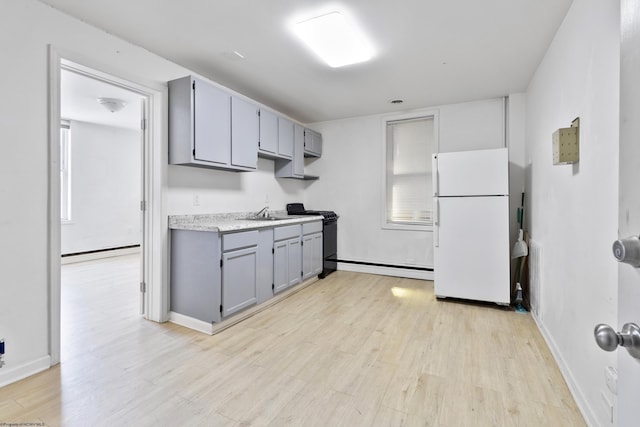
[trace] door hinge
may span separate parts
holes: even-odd
[[[144,118],[142,119],[141,120],[141,130],[145,130],[146,128],[146,119]]]
[[[260,149],[261,145],[261,141],[258,141],[258,146]]]
[[[147,206],[146,201],[142,200],[144,201],[140,201],[140,210],[142,211],[146,211]]]
[[[140,291],[141,293],[145,293],[146,291],[146,283],[144,282],[140,282]]]
[[[301,241],[301,246],[305,245],[304,244],[304,241]]]
[[[272,283],[272,290],[275,290],[275,284]]]
[[[259,111],[258,109],[257,114],[260,118],[261,114],[260,109]]]
[[[275,248],[272,248],[272,254],[275,254]]]
[[[196,151],[195,148],[192,150],[193,155],[194,159],[196,155]]]
[[[304,276],[304,274],[302,270],[300,274],[302,276],[300,277]]]
[[[220,259],[220,266],[222,269],[223,265],[223,259]]]
[[[221,314],[223,311],[223,305],[221,304],[219,308]]]
[[[192,83],[192,89],[195,90],[196,84],[194,80]]]

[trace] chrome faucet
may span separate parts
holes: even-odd
[[[269,208],[270,207],[266,206],[263,208],[254,215],[257,218],[261,218],[259,217],[265,218],[269,217]]]

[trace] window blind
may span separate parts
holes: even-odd
[[[387,122],[387,161],[386,181],[387,189],[387,223],[430,225],[432,221],[431,155],[435,149],[434,120],[432,116],[413,119]]]

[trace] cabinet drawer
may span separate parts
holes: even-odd
[[[301,231],[300,225],[291,225],[287,226],[276,227],[274,230],[274,241],[276,241],[298,237],[300,236],[300,229]]]
[[[321,232],[323,229],[322,221],[318,221],[316,222],[306,223],[302,224],[302,229],[303,235],[313,234],[314,233]]]
[[[222,235],[222,246],[223,252],[225,252],[236,249],[253,246],[257,246],[259,233],[256,229],[251,231],[249,231],[227,234]]]

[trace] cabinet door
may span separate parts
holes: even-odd
[[[302,279],[303,281],[312,277],[314,272],[314,242],[313,237],[315,235],[311,234],[303,236],[302,255],[302,270],[303,274]]]
[[[223,318],[256,303],[256,281],[257,259],[257,246],[247,248],[223,253],[222,282],[222,304],[223,308],[222,312]]]
[[[257,169],[257,155],[259,135],[259,122],[258,109],[256,105],[236,97],[232,97],[231,104],[231,164],[234,166],[244,167],[253,169]]]
[[[287,240],[274,242],[274,293],[280,292],[289,286],[289,244]]]
[[[292,158],[294,151],[294,124],[289,120],[279,116],[278,121],[278,154],[283,157]]]
[[[322,152],[322,135],[318,133],[314,133],[313,135],[312,144],[312,150],[313,154],[318,156],[319,157],[321,156]]]
[[[322,273],[324,256],[323,253],[323,233],[317,233],[313,235],[313,244],[312,242],[313,250],[312,262],[313,270],[313,275],[318,275]]]
[[[272,154],[276,154],[278,149],[278,133],[279,119],[276,114],[268,110],[260,110],[259,123],[260,121],[259,130],[259,150]]]
[[[192,88],[193,92],[193,127],[194,149],[194,159],[204,161],[223,164],[229,164],[231,155],[230,100],[230,95],[217,87],[200,80],[194,79]]]
[[[292,286],[301,282],[302,274],[302,260],[301,241],[299,237],[295,239],[289,240],[288,246],[289,248],[289,255],[288,259],[289,263],[289,272],[288,276],[289,282],[289,286]]]
[[[304,128],[298,125],[294,125],[294,136],[293,165],[293,177],[304,178]]]

